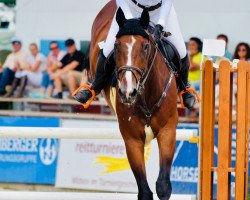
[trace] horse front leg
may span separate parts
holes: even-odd
[[[157,137],[158,147],[159,145],[160,163],[160,170],[157,182],[156,183],[156,191],[158,196],[160,200],[169,200],[172,192],[172,188],[170,178],[170,172],[174,154],[175,150],[176,140],[176,123],[173,122],[175,121],[170,120],[170,121],[159,133]]]
[[[146,172],[144,156],[144,147],[145,143],[142,139],[128,138],[124,139],[128,158],[130,165],[136,180],[138,187],[138,200],[153,200],[153,194],[149,187],[146,176]]]

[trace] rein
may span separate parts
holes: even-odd
[[[133,76],[135,77],[137,81],[137,85],[138,93],[140,96],[142,101],[142,105],[138,105],[146,118],[146,122],[148,127],[150,126],[151,120],[153,115],[156,111],[162,104],[167,95],[167,93],[171,85],[172,81],[174,77],[174,74],[170,68],[170,76],[168,80],[166,82],[164,89],[160,98],[154,105],[151,109],[148,106],[146,101],[145,92],[145,85],[153,68],[158,51],[163,56],[165,63],[166,64],[167,64],[164,57],[158,47],[158,45],[148,33],[149,37],[149,41],[154,45],[154,51],[153,56],[149,65],[149,67],[147,71],[142,70],[138,67],[134,66],[123,66],[118,69],[116,69],[116,72],[117,80],[119,80],[119,75],[128,71],[132,72]],[[137,75],[136,77],[135,71],[140,74],[140,78],[138,81]],[[148,59],[150,59],[149,56]]]

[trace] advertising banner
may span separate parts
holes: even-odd
[[[8,139],[2,138],[0,141],[0,182],[24,183],[39,184],[55,184],[55,179],[56,169],[58,149],[58,139],[30,139],[18,138]],[[55,118],[32,118],[10,117],[0,117],[0,126],[4,126],[33,127],[59,127],[59,119]]]
[[[61,140],[60,147],[56,183],[57,187],[107,191],[122,192],[137,192],[137,187],[132,173],[129,166],[123,141],[111,140]],[[178,194],[197,194],[198,170],[198,149],[196,144],[191,144],[182,141],[177,143],[171,177],[173,188],[173,193]],[[152,189],[155,191],[155,183],[158,177],[159,169],[158,146],[156,141],[153,141],[151,145],[145,148],[145,158],[147,165],[147,171],[149,183]],[[62,120],[62,127],[95,127],[102,128],[117,127],[116,122],[96,121],[80,121]],[[178,129],[198,129],[198,126],[179,126]]]

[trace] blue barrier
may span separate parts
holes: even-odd
[[[56,170],[56,166],[58,153],[58,139],[20,139],[0,139],[0,182],[24,183],[37,184],[50,184],[54,185],[55,181]],[[59,127],[60,121],[58,118],[31,118],[9,117],[0,117],[0,126],[12,126],[35,127]]]
[[[173,192],[175,194],[197,194],[197,186],[199,173],[198,162],[198,146],[185,141],[180,141],[182,142],[177,142],[176,147],[176,151],[171,172],[171,177]],[[199,130],[199,126],[195,124],[189,125],[183,125],[182,124],[178,126],[178,129],[195,129]]]

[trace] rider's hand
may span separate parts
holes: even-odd
[[[163,31],[163,27],[159,24],[158,23],[155,27],[154,34],[155,40],[160,40],[162,36]]]

